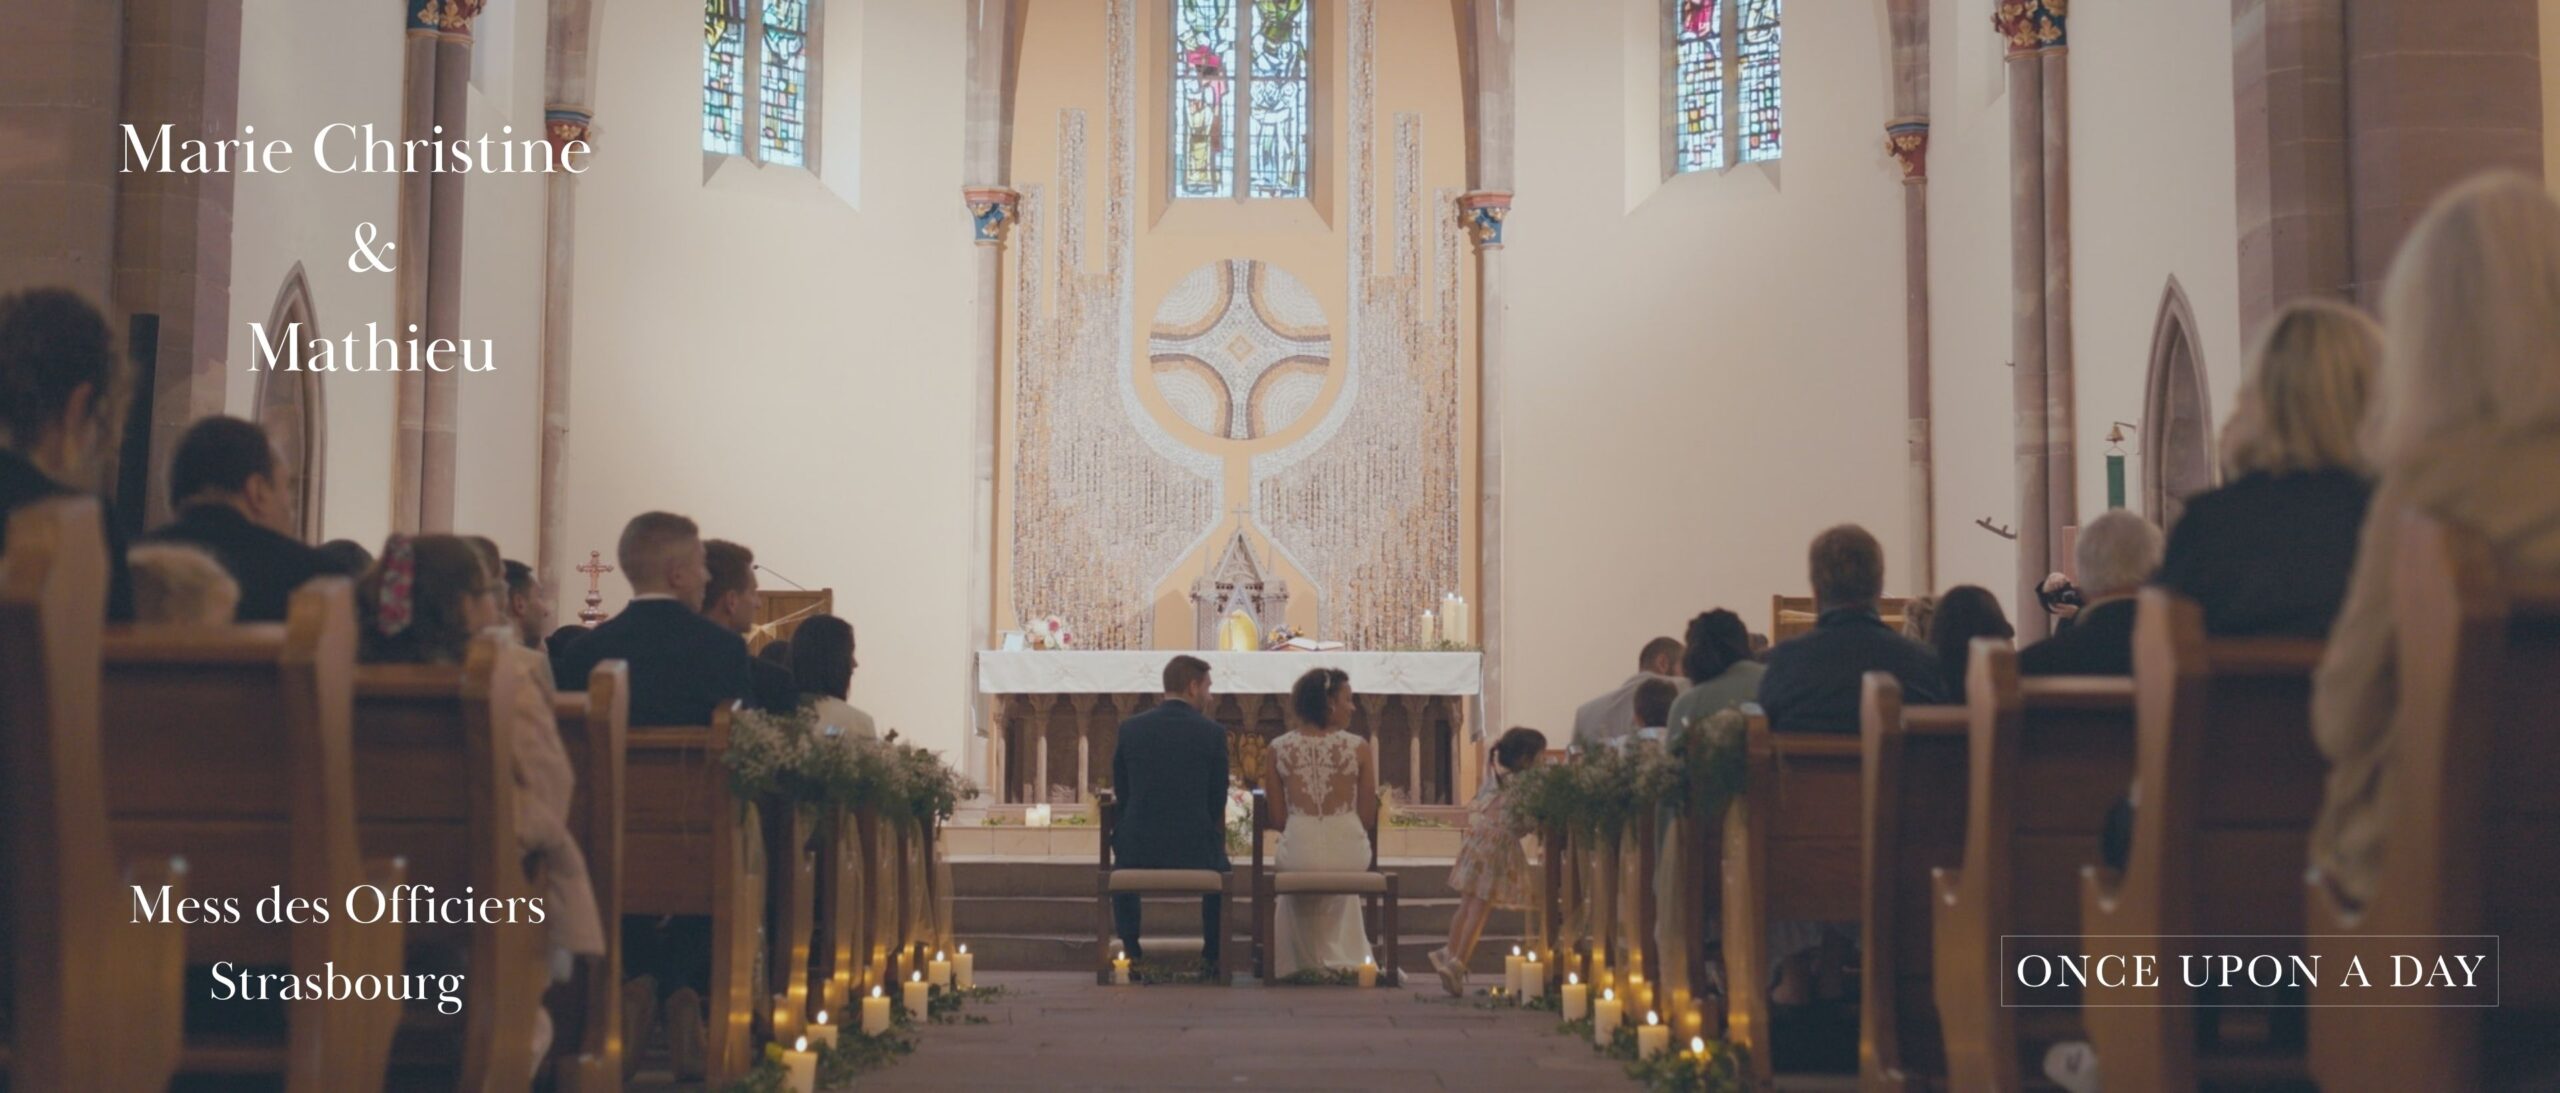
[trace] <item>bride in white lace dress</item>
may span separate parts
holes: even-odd
[[[1371,866],[1371,842],[1362,818],[1376,815],[1377,761],[1372,743],[1348,731],[1353,708],[1352,690],[1345,672],[1320,667],[1305,674],[1292,689],[1293,730],[1275,739],[1268,750],[1276,791],[1268,793],[1280,831],[1275,864],[1279,871],[1361,872]],[[1273,957],[1277,976],[1312,968],[1356,968],[1372,953],[1357,896],[1283,896],[1276,897]]]

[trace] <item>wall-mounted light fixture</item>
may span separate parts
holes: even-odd
[[[2123,447],[2127,429],[2139,433],[2139,427],[2130,423],[2113,422],[2106,438],[2109,447],[2105,451],[2108,505],[2110,509],[2124,508],[2126,501],[2125,463],[2127,454]]]

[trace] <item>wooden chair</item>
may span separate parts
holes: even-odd
[[[104,643],[103,716],[106,750],[117,757],[106,780],[115,839],[134,852],[185,856],[196,896],[237,901],[242,921],[190,930],[190,965],[283,966],[294,976],[392,976],[402,971],[404,928],[396,923],[361,924],[342,911],[347,893],[367,883],[387,894],[405,878],[403,862],[359,856],[351,730],[355,635],[351,584],[341,577],[309,581],[292,595],[285,623],[221,627],[144,626],[112,628]],[[269,1037],[189,1037],[179,1064],[183,1073],[282,1074],[287,1090],[336,1093],[380,1089],[400,1007],[391,999],[284,1002],[287,1026],[282,1042]],[[280,888],[285,897],[326,902],[334,911],[326,922],[271,926],[257,921],[256,904]]]
[[[1773,957],[1767,950],[1767,925],[1775,921],[1856,922],[1863,914],[1861,860],[1863,769],[1862,740],[1842,734],[1772,734],[1764,717],[1754,712],[1747,733],[1747,788],[1728,810],[1724,830],[1724,955],[1726,963],[1728,1040],[1747,1049],[1754,1080],[1765,1086],[1772,1080],[1767,992]]]
[[[1977,640],[1969,663],[1966,814],[1960,863],[1936,870],[1934,919],[1935,989],[1951,1086],[1958,1089],[2018,1090],[2028,1074],[2040,1074],[2042,1052],[2049,1043],[2086,1038],[2073,1008],[2021,1009],[2005,1004],[2000,984],[2022,953],[2076,954],[2080,920],[2076,896],[2081,866],[2097,854],[2108,813],[2133,779],[2134,685],[2127,677],[2019,677],[2016,650],[2004,640]]]
[[[8,831],[0,859],[0,988],[10,992],[12,1024],[0,1027],[0,1085],[29,1090],[142,1090],[163,1088],[177,1063],[181,1042],[186,925],[129,922],[134,886],[174,901],[190,895],[183,861],[165,856],[137,858],[118,870],[108,823],[99,724],[100,654],[107,582],[98,503],[89,499],[65,499],[25,505],[10,514],[5,554],[0,554],[0,749],[0,821]]]
[[[2162,953],[2161,937],[2270,934],[2266,952],[2283,957],[2305,922],[2301,886],[2309,828],[2323,791],[2325,764],[2313,746],[2308,711],[2310,680],[2323,648],[2315,639],[2205,637],[2201,607],[2160,588],[2143,592],[2135,637],[2138,796],[2130,858],[2122,873],[2095,865],[2082,870],[2082,952],[2094,960]],[[2189,1090],[2206,1080],[2265,1084],[2302,1078],[2302,1059],[2282,1051],[2198,1051],[2200,1020],[2228,1011],[2197,1009],[2181,975],[2162,973],[2155,988],[2094,982],[2082,992],[2083,1017],[2110,1089]]]
[[[626,849],[624,844],[625,768],[629,691],[627,664],[612,659],[593,668],[584,694],[566,693],[555,696],[554,715],[578,781],[570,812],[571,831],[585,854],[606,936],[604,955],[582,959],[574,982],[554,990],[551,1005],[556,1031],[551,1067],[564,1093],[617,1093],[622,1087],[626,1051],[621,1018],[622,944],[620,924]]]
[[[2547,849],[2560,843],[2560,731],[2560,580],[2525,581],[2499,571],[2492,551],[2477,535],[2412,513],[2401,526],[2394,586],[2399,697],[2389,789],[2394,818],[2372,901],[2361,907],[2346,907],[2317,876],[2307,886],[2311,953],[2333,969],[2361,950],[2374,968],[2373,949],[2412,952],[2411,935],[2496,935],[2498,1008],[2329,1008],[2359,993],[2338,988],[2334,973],[2311,998],[2310,1063],[2322,1088],[2333,1093],[2430,1088],[2525,1088],[2531,1080],[2516,1071],[2538,1062],[2549,1080],[2552,1027],[2560,999],[2560,862]]]
[[[1932,983],[1932,869],[1961,860],[1966,800],[1967,710],[1961,706],[1903,706],[1901,685],[1890,673],[1870,672],[1863,678],[1861,711],[1864,772],[1864,830],[1860,1056],[1861,1088],[1871,1093],[1945,1087],[1946,1063]]]
[[[627,795],[626,830],[629,868],[624,872],[626,915],[705,915],[711,919],[711,989],[705,1003],[707,1020],[706,1081],[715,1087],[745,1075],[757,1065],[752,1034],[758,1013],[770,1000],[759,996],[754,973],[765,916],[767,862],[758,807],[733,796],[724,759],[732,710],[723,707],[708,726],[630,728],[625,761]]]
[[[1096,983],[1110,984],[1116,930],[1113,913],[1114,897],[1121,894],[1156,895],[1214,896],[1219,901],[1221,929],[1229,935],[1221,938],[1220,957],[1215,973],[1218,984],[1232,985],[1238,948],[1232,936],[1233,900],[1224,871],[1215,870],[1113,868],[1113,835],[1120,809],[1115,796],[1105,791],[1098,799],[1096,811],[1099,822],[1099,850],[1097,886]]]
[[[1378,962],[1380,981],[1401,987],[1404,980],[1397,957],[1401,944],[1399,875],[1379,869],[1377,830],[1368,822],[1371,852],[1367,870],[1337,872],[1279,871],[1275,863],[1266,868],[1264,832],[1270,828],[1270,808],[1263,790],[1252,793],[1253,807],[1250,880],[1254,909],[1255,975],[1268,981],[1275,970],[1276,900],[1278,896],[1356,896],[1362,901],[1364,921],[1378,925],[1378,940],[1373,944],[1387,956]]]
[[[1773,644],[1807,633],[1815,628],[1820,614],[1815,598],[1811,596],[1773,595],[1770,637]],[[1899,632],[1904,624],[1904,614],[1908,601],[1907,597],[1883,597],[1878,602],[1879,616],[1889,628]]]

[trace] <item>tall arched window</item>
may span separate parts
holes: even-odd
[[[281,372],[261,369],[254,398],[255,416],[279,454],[278,479],[290,507],[289,521],[304,541],[319,541],[322,525],[322,481],[325,464],[325,416],[321,373],[314,371]],[[302,267],[297,263],[285,278],[266,326],[303,345],[319,335],[309,291]]]
[[[761,163],[807,167],[815,159],[815,30],[810,0],[704,0],[704,61],[701,146],[707,154],[745,156]]]
[[[2182,512],[2185,499],[2215,486],[2216,462],[2203,364],[2198,348],[2193,314],[2181,287],[2173,276],[2167,286],[2158,316],[2147,379],[2142,440],[2143,514],[2165,530]]]
[[[1171,68],[1171,189],[1176,198],[1291,198],[1307,196],[1310,157],[1311,35],[1309,0],[1172,0]]]
[[[1720,169],[1730,162],[1753,162],[1779,159],[1782,148],[1781,46],[1782,0],[1669,0],[1673,54],[1668,91],[1672,116],[1672,167],[1677,172]]]

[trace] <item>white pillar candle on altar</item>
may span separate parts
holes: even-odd
[[[1522,993],[1524,959],[1521,948],[1515,944],[1505,959],[1505,971],[1504,990],[1515,998]]]
[[[948,989],[952,985],[953,967],[946,953],[937,951],[927,967],[928,981],[934,986]]]
[[[1668,1051],[1670,1031],[1668,1027],[1661,1024],[1657,1012],[1648,1010],[1646,1024],[1637,1028],[1637,1045],[1639,1058],[1650,1058]]]
[[[1357,985],[1362,988],[1372,988],[1376,987],[1378,970],[1373,956],[1364,957],[1364,963],[1357,971]]]
[[[809,1042],[804,1036],[796,1040],[796,1049],[782,1052],[782,1061],[785,1071],[785,1088],[792,1093],[816,1093],[817,1055],[808,1050]]]
[[[964,942],[959,947],[953,958],[953,984],[957,990],[966,991],[974,989],[974,954],[969,952]]]
[[[840,1030],[837,1026],[831,1023],[829,1011],[821,1010],[806,1031],[808,1042],[814,1045],[822,1045],[828,1048],[838,1047]]]
[[[892,1024],[890,1002],[882,988],[876,984],[870,996],[862,1000],[862,1028],[865,1035],[877,1036],[887,1031]]]
[[[917,971],[909,982],[905,984],[903,1002],[911,1021],[923,1022],[929,1014],[929,985],[923,980],[923,973]]]
[[[1581,982],[1578,974],[1568,973],[1566,982],[1562,988],[1561,1001],[1562,1018],[1567,1021],[1579,1020],[1589,1012],[1589,987]]]
[[[1609,1044],[1620,1021],[1623,1005],[1616,997],[1613,989],[1604,989],[1601,999],[1595,1004],[1593,1014],[1593,1033],[1594,1043],[1604,1047]]]
[[[1420,622],[1421,632],[1420,645],[1426,649],[1435,645],[1439,638],[1437,619],[1433,611],[1427,609],[1422,612]]]

